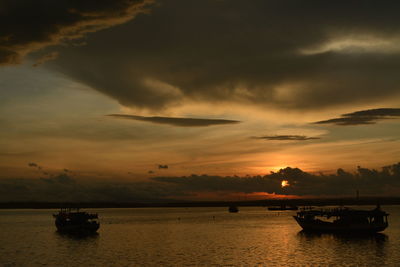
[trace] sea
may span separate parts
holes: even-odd
[[[326,234],[308,234],[303,232],[292,217],[296,211],[267,211],[265,207],[239,207],[239,213],[229,213],[227,207],[151,208],[87,209],[86,211],[98,213],[101,225],[97,235],[82,237],[71,236],[59,234],[56,230],[52,214],[58,210],[31,209],[0,210],[0,266],[221,266],[387,266],[400,267],[400,206],[381,206],[389,214],[389,227],[382,233],[364,236],[357,236]],[[372,209],[373,207],[362,206],[361,209]]]

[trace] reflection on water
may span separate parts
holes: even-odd
[[[57,231],[55,231],[54,234],[61,238],[75,240],[94,240],[98,238],[99,237],[99,233],[95,232],[96,233],[77,234],[68,233],[64,233]]]
[[[309,240],[316,239],[327,238],[335,240],[339,242],[355,242],[374,241],[378,243],[384,244],[388,239],[387,235],[383,233],[325,233],[313,232],[309,232],[302,230],[297,233],[298,238],[303,239]]]
[[[99,247],[100,236],[99,234],[83,235],[75,235],[60,233],[56,231],[53,232],[54,240],[53,247],[53,252],[60,258],[58,259],[49,258],[47,262],[51,264],[48,265],[67,266],[88,266],[93,265],[93,267],[95,262],[99,265],[104,265],[104,262],[98,260],[97,252]]]
[[[311,250],[319,250],[323,248],[330,250],[330,258],[337,262],[343,264],[350,259],[354,266],[385,266],[386,264],[387,256],[386,245],[389,239],[387,235],[382,233],[367,234],[353,233],[314,233],[303,231],[297,232],[297,238],[301,247],[308,248]]]
[[[0,265],[11,266],[184,266],[391,266],[399,267],[400,257],[400,207],[390,207],[391,220],[389,228],[383,233],[371,235],[342,235],[323,233],[319,234],[303,232],[291,216],[296,213],[290,211],[277,213],[266,211],[262,208],[241,207],[238,214],[227,213],[226,208],[115,209],[106,209],[92,210],[100,215],[101,227],[98,234],[87,236],[72,236],[56,232],[51,210],[28,210],[0,211]]]

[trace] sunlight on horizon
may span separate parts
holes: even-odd
[[[287,180],[282,180],[281,183],[281,187],[283,188],[291,185],[289,183]]]

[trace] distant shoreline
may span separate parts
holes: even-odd
[[[202,201],[180,202],[176,201],[154,202],[26,202],[0,202],[0,209],[57,209],[63,207],[98,208],[157,208],[180,207],[226,207],[231,205],[242,206],[278,206],[284,204],[290,206],[329,206],[352,205],[375,205],[379,203],[381,205],[400,205],[400,197],[366,197],[361,199],[349,198],[328,198],[286,199],[274,199],[250,201]]]

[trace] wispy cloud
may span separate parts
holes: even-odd
[[[191,118],[165,117],[154,116],[150,117],[134,115],[116,114],[109,114],[108,116],[117,118],[134,120],[155,123],[160,124],[164,124],[183,127],[201,127],[208,126],[219,125],[236,124],[241,122],[236,120],[217,119],[213,119]]]
[[[28,164],[29,167],[38,168],[36,169],[40,170],[43,168],[36,163],[32,162],[31,162],[29,163]]]
[[[374,124],[381,120],[392,119],[400,119],[400,108],[378,108],[380,109],[375,109],[363,110],[345,114],[340,116],[342,117],[325,120],[314,122],[314,124],[333,124],[342,126],[357,125]]]
[[[36,67],[37,67],[48,61],[56,59],[59,55],[59,53],[57,52],[51,52],[51,53],[43,55],[42,57],[38,58],[34,64],[31,66]]]
[[[85,36],[87,33],[94,32],[124,23],[134,18],[137,13],[144,12],[144,6],[152,2],[151,0],[140,0],[134,1],[116,0],[101,3],[97,1],[82,2],[78,1],[64,1],[53,3],[42,1],[26,2],[28,1],[5,1],[2,5],[2,23],[3,27],[0,31],[0,65],[5,64],[13,64],[20,63],[24,57],[31,52],[40,50],[49,46],[60,44],[70,43]],[[57,57],[56,53],[51,53],[40,58],[34,66]],[[41,19],[32,19],[33,17]]]
[[[251,138],[256,139],[273,140],[284,141],[288,140],[291,141],[305,141],[309,140],[322,139],[319,137],[312,137],[301,135],[273,135],[269,136],[257,136]]]

